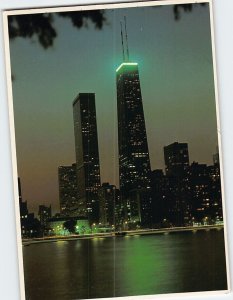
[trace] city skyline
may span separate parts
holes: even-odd
[[[64,217],[72,217],[72,215],[77,215],[77,211],[79,211],[78,216],[83,211],[83,207],[79,202],[80,200],[78,196],[76,199],[77,193],[77,187],[73,186],[78,184],[74,179],[77,179],[76,170],[76,163],[72,163],[71,165],[59,166],[58,169],[58,182],[59,200],[58,198],[59,205],[59,209],[54,211],[53,209],[53,215],[58,217],[60,214]],[[151,169],[150,174],[151,179],[154,172],[161,174],[165,176],[175,175],[167,171],[166,157],[165,150],[167,148],[173,147],[173,145],[179,145],[188,147],[188,143],[180,143],[176,141],[168,145],[163,147],[164,159],[164,167],[160,169]],[[188,167],[192,167],[194,165],[199,165],[202,167],[212,167],[215,165],[220,163],[219,158],[219,153],[217,148],[215,153],[212,154],[212,163],[208,164],[204,162],[201,163],[197,161],[194,161],[186,163],[184,162],[186,167],[181,171],[187,171]],[[18,177],[19,198],[21,202],[27,203],[28,201],[23,196],[22,189],[22,185],[20,182],[20,177]],[[101,185],[99,186],[98,195],[104,185],[108,185],[117,188],[118,192],[120,187],[113,185],[108,181],[101,181]],[[51,203],[47,202],[42,202],[38,204],[37,210],[42,206],[49,206],[52,210]],[[180,165],[177,170],[175,164],[173,165],[175,166],[174,170],[179,171],[177,174],[180,174]],[[70,186],[70,190],[66,190],[67,186],[67,182]],[[187,155],[189,158],[189,153],[187,149],[183,152],[188,154]],[[36,209],[33,214],[37,215]],[[72,196],[74,201],[70,201]],[[75,174],[75,178],[71,177]],[[66,209],[70,207],[70,211]],[[64,196],[66,193],[67,199]],[[139,211],[135,210],[136,214]],[[155,198],[151,201],[154,202]],[[136,218],[139,217],[135,214]],[[63,178],[67,176],[67,179]],[[64,182],[66,184],[63,186]]]
[[[76,94],[83,91],[96,93],[98,135],[100,151],[100,163],[102,183],[107,182],[118,186],[117,163],[118,159],[116,137],[116,102],[114,77],[115,70],[121,61],[119,22],[123,16],[127,15],[129,38],[129,43],[133,60],[138,63],[141,81],[150,156],[152,169],[164,168],[162,153],[162,148],[175,141],[188,143],[190,147],[190,161],[197,161],[210,164],[217,145],[217,136],[211,49],[211,41],[207,26],[202,30],[200,25],[204,22],[209,22],[208,13],[208,7],[195,7],[192,13],[182,15],[181,21],[175,22],[171,7],[164,7],[160,8],[145,8],[139,13],[136,8],[128,10],[120,9],[114,16],[111,10],[106,14],[115,26],[113,32],[106,24],[100,33],[91,29],[82,29],[78,31],[69,26],[69,31],[72,37],[76,36],[91,44],[92,37],[100,48],[97,47],[97,57],[104,53],[108,59],[101,58],[96,74],[101,71],[101,65],[110,74],[111,82],[102,72],[97,84],[101,83],[100,88],[96,87],[96,83],[92,78],[90,71],[94,69],[91,62],[81,69],[86,80],[83,84],[83,89],[79,83],[75,88],[74,79],[69,72],[71,91],[64,82],[66,93],[60,88],[61,96],[59,96],[58,109],[50,114],[54,99],[52,101],[45,97],[42,108],[37,106],[34,115],[26,114],[27,117],[25,121],[25,112],[30,113],[31,105],[35,104],[34,99],[28,102],[29,91],[27,90],[22,94],[23,83],[20,77],[28,79],[33,85],[38,83],[36,91],[46,82],[26,78],[30,73],[26,64],[27,72],[18,74],[17,70],[21,70],[19,63],[13,53],[12,69],[16,77],[14,84],[14,101],[15,109],[17,154],[19,175],[22,179],[23,185],[24,197],[28,202],[31,209],[35,211],[39,203],[52,203],[52,208],[58,207],[58,200],[57,169],[59,165],[70,165],[75,162],[74,149],[74,139],[72,125],[72,111],[71,107],[72,99],[68,94],[74,93]],[[167,55],[168,63],[163,56],[160,63],[162,45],[158,46],[152,50],[140,47],[136,41],[137,32],[142,41],[148,40],[152,37],[151,20],[158,10],[159,20],[164,27],[155,39],[154,44],[158,40],[164,42],[162,33],[169,35],[175,32],[175,38],[179,38],[179,43],[175,41],[175,50],[170,48],[168,43],[164,49],[168,51],[173,50],[171,54],[173,61]],[[12,45],[17,44],[15,50],[11,46],[12,52],[16,51],[18,47],[23,47],[33,62],[30,52],[40,53],[39,62],[43,64],[44,56],[50,56],[49,51],[45,52],[37,46],[21,40],[12,42]],[[44,118],[46,127],[57,136],[49,141],[40,133],[44,125],[40,124],[42,128],[36,127],[36,120],[39,116]],[[181,70],[188,72],[191,65],[197,72],[189,73],[191,78],[188,84],[184,75],[173,83],[162,81],[170,76],[180,74]],[[202,43],[199,50],[192,44],[192,52],[190,45],[182,40],[182,35],[185,34],[184,41],[191,32]],[[116,36],[112,40],[116,47],[110,47],[104,43],[111,31]],[[134,29],[133,17],[141,15],[142,22]],[[66,24],[63,34],[68,30],[68,24],[64,21],[57,20],[59,26]],[[27,129],[29,118],[32,122],[34,132]],[[50,164],[51,153],[55,148],[57,153]],[[116,52],[112,55],[115,67],[110,65],[110,53]],[[28,144],[30,137],[35,143],[34,147]],[[63,48],[64,37],[57,43]],[[184,25],[191,24],[191,28],[188,32]],[[34,151],[25,159],[29,149]],[[34,181],[30,178],[33,173],[37,177]],[[167,26],[161,16],[169,21]],[[152,55],[154,49],[157,49],[156,56]],[[149,21],[145,21],[145,15],[149,16]],[[156,66],[160,68],[157,72],[153,70]],[[42,176],[44,172],[48,175],[46,179]],[[163,91],[157,86],[163,84]],[[202,81],[197,79],[196,76],[201,76]],[[61,116],[65,120],[59,123]],[[157,100],[157,93],[162,99]],[[71,67],[69,60],[65,63]],[[188,126],[182,125],[185,120]],[[59,49],[55,47],[53,54]],[[113,168],[105,167],[113,164]],[[198,65],[194,65],[199,58]],[[38,145],[38,141],[42,141],[41,145]],[[39,73],[43,71],[40,67]],[[178,58],[178,63],[174,61]],[[49,74],[53,74],[50,69]],[[111,85],[111,90],[107,87]],[[184,60],[183,64],[179,65]],[[203,69],[204,62],[204,76]]]

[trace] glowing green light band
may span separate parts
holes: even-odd
[[[135,63],[123,63],[116,69],[116,73],[117,72],[124,66],[136,66],[139,64]]]

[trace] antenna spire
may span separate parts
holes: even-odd
[[[126,51],[127,55],[126,56],[126,60],[129,61],[129,54],[128,41],[127,26],[126,20],[126,16],[124,16],[125,31],[126,46]]]
[[[124,44],[123,36],[122,29],[122,22],[120,22],[121,28],[121,37],[122,47],[123,59],[124,63],[126,61],[125,58]]]

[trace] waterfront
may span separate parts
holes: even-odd
[[[210,231],[184,232],[175,232],[167,234],[124,236],[126,237],[101,238],[33,244],[23,247],[26,295],[26,299],[34,300],[41,299],[54,299],[61,300],[120,296],[124,296],[201,291],[216,290],[223,290],[227,289],[223,230],[208,230]]]

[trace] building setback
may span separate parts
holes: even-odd
[[[85,216],[87,216],[90,223],[98,222],[99,218],[98,190],[100,187],[100,173],[99,156],[97,132],[96,112],[95,101],[95,93],[80,93],[76,98],[73,103],[74,128],[77,175],[78,200],[80,205],[84,207],[85,212]]]
[[[85,212],[84,208],[80,204],[78,200],[77,187],[77,171],[76,164],[72,164],[71,166],[59,166],[58,169],[58,173],[59,193],[60,209],[61,215],[66,216],[82,216]]]
[[[132,222],[139,222],[143,225],[147,225],[151,224],[151,199],[150,194],[151,188],[150,175],[151,171],[148,147],[141,91],[139,76],[138,63],[124,62],[116,69],[117,98],[118,126],[119,167],[120,186],[121,196],[126,205],[127,211],[127,221]]]

